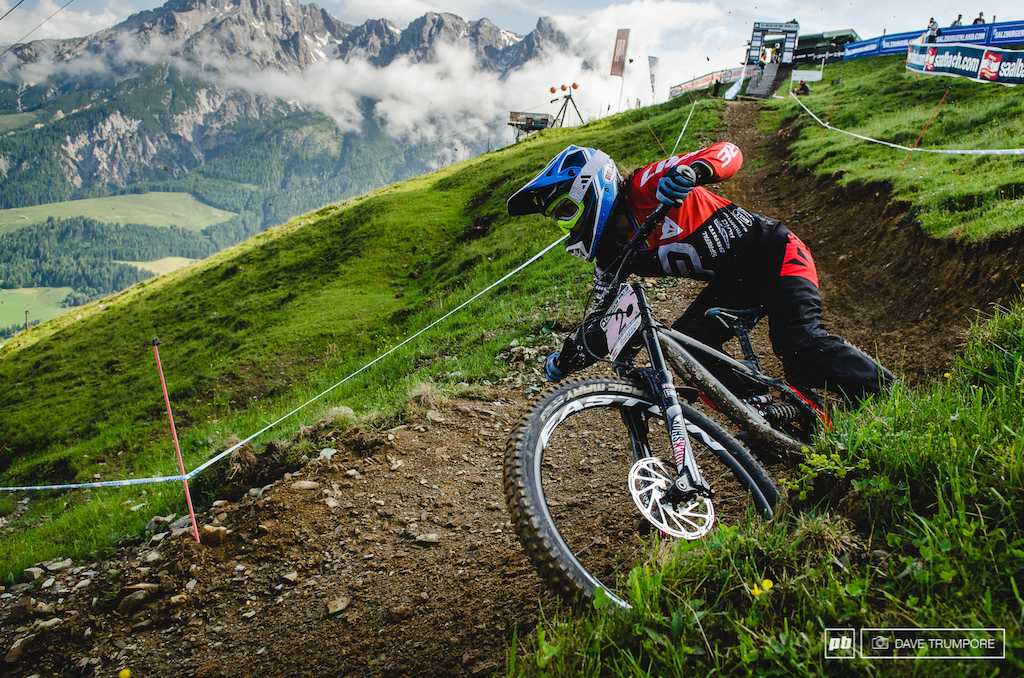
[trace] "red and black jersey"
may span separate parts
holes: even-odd
[[[631,273],[654,277],[671,275],[699,278],[710,282],[671,327],[719,350],[732,334],[716,320],[707,317],[706,311],[713,306],[765,309],[770,319],[769,337],[790,382],[809,388],[828,388],[852,401],[889,389],[896,377],[866,354],[827,332],[821,318],[821,302],[814,262],[806,246],[779,221],[747,211],[698,185],[678,207],[674,207],[633,259]],[[684,163],[693,168],[701,185],[732,177],[742,164],[742,154],[734,144],[718,143],[696,152],[655,162],[634,173],[620,191],[614,214],[615,222],[598,243],[595,291],[600,299],[615,277],[608,268],[622,251],[623,224],[617,216],[625,212],[635,231],[660,204],[657,195],[658,182],[670,168]],[[563,376],[592,364],[608,354],[607,337],[601,325],[607,308],[596,308],[565,341],[552,366]]]
[[[720,277],[740,278],[763,271],[768,262],[763,261],[764,246],[770,240],[787,236],[788,232],[778,221],[753,214],[701,186],[697,186],[680,206],[672,208],[634,260],[633,272],[642,276],[660,277],[668,275],[710,280]],[[682,164],[690,165],[697,171],[701,184],[715,183],[733,176],[742,165],[743,157],[739,147],[727,142],[720,142],[694,152],[669,158],[642,168],[634,173],[623,190],[624,209],[636,229],[658,205],[657,190],[659,181],[670,168]],[[598,270],[605,260],[599,253]],[[608,262],[614,252],[606,254]]]

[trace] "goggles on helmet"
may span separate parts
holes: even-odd
[[[549,207],[544,211],[544,216],[554,217],[562,230],[567,233],[573,231],[583,212],[583,205],[566,194],[551,203]]]

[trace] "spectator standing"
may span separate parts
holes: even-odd
[[[971,23],[974,25],[985,24],[984,15],[983,17],[983,12],[980,12],[978,17]]]
[[[962,26],[962,14],[958,14],[958,16],[956,20],[951,24],[951,27],[955,27]]]
[[[927,43],[935,43],[939,31],[940,30],[936,21],[933,16],[929,21],[927,28]]]

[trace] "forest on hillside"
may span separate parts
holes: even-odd
[[[121,290],[152,275],[116,261],[147,261],[168,256],[203,258],[300,214],[431,170],[438,161],[436,143],[418,144],[389,137],[378,121],[368,114],[361,130],[341,133],[331,118],[319,112],[296,109],[282,102],[239,101],[237,106],[260,109],[232,119],[205,119],[187,138],[178,133],[177,117],[193,113],[208,84],[183,77],[172,68],[154,66],[137,76],[115,83],[101,80],[71,83],[51,79],[19,89],[8,83],[0,83],[0,144],[0,209],[34,206],[80,199],[156,192],[187,193],[210,207],[233,212],[237,215],[198,234],[139,225],[118,226],[79,219],[28,226],[0,239],[0,288],[73,287],[64,307],[82,304]],[[125,126],[98,155],[85,147],[76,153],[73,147],[87,139],[102,146],[102,128]],[[25,327],[18,325],[0,330],[0,339]],[[110,156],[104,167],[93,167],[95,157]],[[364,112],[371,111],[375,102],[362,101]]]
[[[164,228],[138,224],[118,225],[80,217],[67,219],[49,219],[46,223],[0,235],[0,288],[70,287],[74,290],[63,301],[63,307],[77,306],[113,293],[151,277],[152,273],[123,262],[130,261],[151,261],[171,256],[202,259],[248,235],[237,218],[206,228],[200,235],[176,226]],[[0,338],[10,337],[25,326],[16,325],[0,329]]]

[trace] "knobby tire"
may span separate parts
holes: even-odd
[[[616,606],[630,607],[616,584],[634,566],[652,559],[653,535],[643,535],[641,516],[629,493],[627,478],[630,467],[640,456],[656,456],[672,463],[671,448],[657,401],[643,386],[621,379],[591,377],[569,381],[547,391],[526,412],[511,433],[504,460],[504,489],[514,528],[540,576],[562,597],[593,599],[601,587]],[[689,436],[704,478],[714,490],[717,521],[732,525],[759,516],[770,517],[780,492],[766,470],[741,444],[705,416],[684,403]],[[640,445],[631,443],[628,420],[639,433]]]

